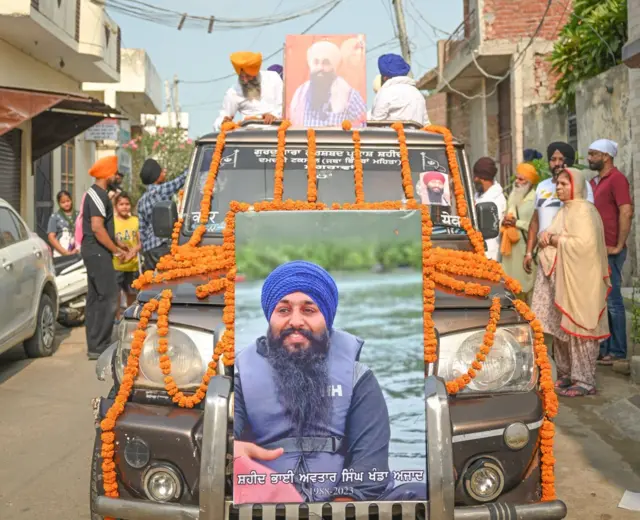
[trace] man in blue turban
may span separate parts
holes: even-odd
[[[272,65],[266,70],[276,72],[283,80],[283,68],[282,66],[278,64],[273,64],[275,65]]]
[[[247,457],[280,474],[294,476],[292,483],[305,502],[341,500],[373,500],[394,496],[398,499],[426,500],[426,494],[402,486],[393,489],[393,476],[388,464],[390,435],[389,415],[383,394],[373,372],[359,361],[363,340],[334,326],[339,299],[339,292],[335,281],[325,269],[307,261],[293,261],[278,266],[266,279],[262,287],[261,304],[268,326],[268,331],[236,356],[234,380],[234,458]],[[324,482],[304,477],[314,472],[330,475]],[[366,477],[372,469],[384,476],[374,481]],[[366,478],[352,477],[362,473]]]
[[[396,54],[384,54],[378,60],[378,66],[382,81],[382,86],[376,95],[370,117],[371,120],[404,121],[415,121],[424,126],[429,124],[425,98],[416,86],[415,80],[409,77],[410,66],[402,57]]]

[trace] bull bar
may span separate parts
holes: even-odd
[[[210,382],[206,397],[199,490],[199,507],[139,500],[120,499],[98,496],[92,510],[102,516],[128,520],[221,520],[230,518],[231,509],[236,508],[238,520],[251,520],[258,518],[274,520],[278,517],[288,520],[298,520],[303,512],[305,518],[324,517],[330,507],[332,520],[369,520],[372,508],[380,519],[391,519],[399,505],[402,511],[402,520],[415,520],[417,509],[425,510],[424,520],[558,520],[566,518],[567,507],[561,500],[522,505],[494,503],[468,507],[455,507],[454,500],[455,479],[453,466],[452,432],[446,388],[442,379],[430,375],[425,382],[427,425],[428,482],[429,500],[425,502],[341,502],[302,504],[274,504],[235,506],[225,498],[226,453],[231,379],[225,376],[215,376]],[[256,507],[261,511],[256,517]]]

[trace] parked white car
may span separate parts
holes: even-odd
[[[21,217],[7,202],[0,198],[0,354],[23,342],[26,353],[29,357],[43,357],[53,354],[57,317],[59,305],[52,254],[48,245],[29,229]]]

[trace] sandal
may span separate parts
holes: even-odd
[[[557,391],[558,395],[565,397],[571,397],[569,398],[595,395],[596,391],[595,386],[590,390],[578,385],[574,385],[567,388],[559,389]]]
[[[570,377],[564,376],[565,377],[561,377],[556,381],[554,385],[555,389],[561,389],[570,387],[572,383]]]
[[[597,364],[604,366],[609,366],[613,365],[613,357],[610,355],[606,355],[601,357],[597,360]]]

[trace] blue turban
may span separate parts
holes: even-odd
[[[281,265],[274,269],[266,279],[262,288],[261,303],[265,317],[269,321],[279,301],[287,295],[298,292],[308,295],[315,303],[324,317],[329,330],[331,330],[338,306],[338,289],[333,279],[328,272],[318,265],[304,261],[293,261]]]
[[[410,70],[409,64],[404,60],[402,56],[395,54],[386,54],[379,57],[378,62],[378,66],[381,76],[390,78],[400,76],[406,76]]]
[[[266,70],[273,71],[279,74],[282,79],[283,75],[283,68],[282,66],[278,64],[275,64],[271,66]]]

